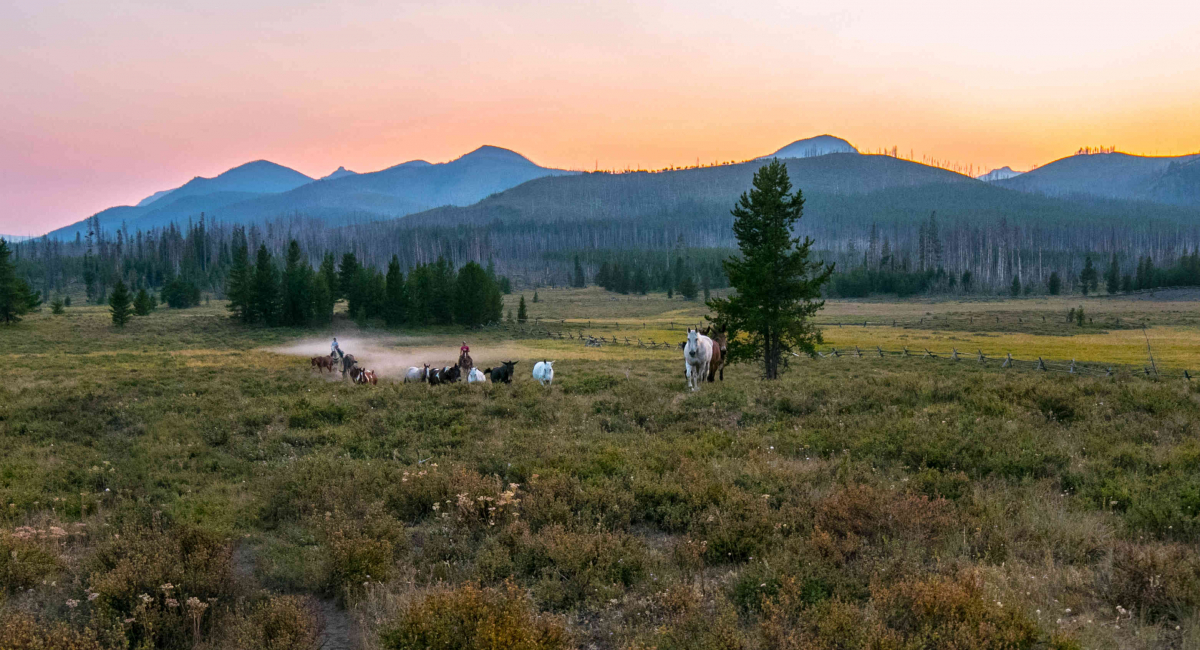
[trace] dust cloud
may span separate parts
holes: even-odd
[[[409,367],[421,367],[427,363],[433,368],[453,365],[458,360],[458,345],[417,337],[351,337],[339,337],[339,345],[344,352],[355,357],[360,367],[373,370],[381,377],[402,378]],[[475,366],[481,369],[497,365],[502,361],[522,359],[522,354],[527,356],[532,352],[529,348],[516,345],[484,346],[471,346],[471,353]],[[297,341],[285,346],[267,348],[270,352],[307,358],[329,355],[331,339],[327,338],[314,338]],[[532,369],[532,361],[527,365]]]

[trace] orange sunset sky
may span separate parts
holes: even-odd
[[[1081,146],[1112,146],[1131,153],[1176,155],[1200,150],[1200,3],[1176,1],[899,2],[878,0],[830,2],[701,1],[497,2],[256,0],[156,1],[0,0],[0,234],[39,234],[111,207],[262,157],[319,177],[342,165],[363,173],[413,159],[447,161],[486,143],[514,149],[542,165],[578,169],[670,166],[747,159],[801,138],[831,132],[866,150],[895,146],[903,153],[974,165],[977,173],[1006,164],[1022,170],[1072,153]]]

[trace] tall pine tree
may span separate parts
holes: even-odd
[[[239,229],[234,232],[230,269],[227,275],[226,285],[227,307],[234,317],[245,323],[253,322],[254,318],[253,304],[253,270],[249,262],[248,247],[243,231]]]
[[[110,307],[111,316],[113,324],[119,328],[123,328],[131,318],[132,313],[131,298],[127,287],[123,280],[118,280],[113,289],[109,297],[108,303]]]
[[[287,326],[303,326],[308,324],[313,308],[312,285],[312,270],[302,253],[299,243],[294,239],[289,242],[282,284],[282,302],[280,314],[280,323]]]
[[[395,327],[404,324],[407,299],[405,280],[400,268],[398,255],[394,255],[389,263],[385,281],[386,296],[383,309],[383,316],[386,324],[391,327]]]
[[[6,240],[0,238],[0,320],[7,324],[19,321],[20,317],[37,308],[41,301],[25,281],[17,276],[15,266],[11,259],[12,252]]]
[[[254,270],[252,289],[252,302],[253,320],[269,325],[276,325],[279,311],[279,284],[276,271],[272,257],[265,244],[261,244],[258,250]]]
[[[792,229],[803,214],[804,199],[800,190],[793,193],[785,164],[775,160],[755,172],[751,192],[742,194],[732,213],[740,254],[725,261],[723,266],[736,293],[728,297],[709,300],[708,305],[716,314],[715,322],[728,332],[730,361],[762,360],[765,378],[777,379],[782,356],[796,350],[812,354],[823,336],[810,320],[823,305],[820,288],[830,279],[834,267],[809,259],[814,240],[793,238]]]

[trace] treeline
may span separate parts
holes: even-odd
[[[40,306],[41,300],[36,293],[23,278],[18,277],[14,264],[11,259],[12,253],[6,240],[0,238],[0,321],[6,324],[19,321],[21,317]]]
[[[319,325],[331,322],[335,304],[344,298],[350,316],[360,323],[379,318],[389,326],[457,324],[472,327],[502,320],[502,293],[509,288],[508,279],[496,276],[494,269],[471,262],[456,270],[445,258],[411,269],[406,279],[398,258],[394,256],[385,273],[360,263],[355,253],[347,252],[337,261],[333,253],[325,253],[318,268],[313,268],[296,240],[290,241],[281,267],[265,244],[260,244],[252,263],[244,230],[235,229],[226,291],[228,308],[234,317],[247,324],[295,326]]]
[[[664,292],[671,296],[678,294],[690,301],[702,293],[707,297],[709,290],[728,287],[728,280],[720,263],[731,251],[681,248],[673,251],[596,251],[574,256],[571,286],[581,288],[592,283],[615,293],[644,295],[650,292]]]

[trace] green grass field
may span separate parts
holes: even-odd
[[[46,310],[0,332],[0,648],[501,648],[1200,648],[1200,387],[1183,379],[1081,377],[923,359],[795,359],[781,381],[764,383],[750,365],[730,368],[725,381],[688,393],[679,351],[539,338],[513,330],[363,331],[339,319],[335,334],[383,378],[377,387],[357,387],[311,370],[306,357],[327,352],[329,331],[248,329],[232,324],[216,303],[182,312],[162,310],[114,331],[101,307],[76,307],[57,317]],[[1145,336],[1115,320],[1144,322],[1163,368],[1200,368],[1191,300],[1177,299],[1076,299],[975,302],[831,302],[821,316],[829,346],[929,347],[1141,365]],[[526,292],[529,315],[573,331],[675,342],[703,316],[702,305],[656,296],[629,299],[593,290]],[[513,385],[431,387],[397,381],[407,364],[450,361],[465,337],[479,366],[519,358]],[[556,359],[554,386],[542,389],[528,375],[539,358]],[[836,327],[842,319],[915,320],[906,327]],[[1095,321],[1082,328],[1065,324],[1066,310],[1082,304]]]

